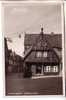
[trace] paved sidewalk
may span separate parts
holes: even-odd
[[[32,79],[36,79],[40,78],[38,79],[43,78],[47,78],[58,77],[63,77],[60,75],[52,75],[48,76],[50,75],[44,76],[45,75],[41,76],[40,75],[38,76],[32,76]]]

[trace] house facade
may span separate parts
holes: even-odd
[[[17,73],[23,72],[22,71],[23,61],[22,57],[18,55],[14,52],[11,51],[10,53],[9,60],[8,72]]]
[[[8,39],[4,38],[4,45],[5,43],[4,47],[6,47],[4,49],[5,53],[4,51],[5,57],[5,74],[12,73],[20,73],[21,72],[22,74],[23,68],[23,57],[22,57],[18,55],[10,49],[8,49],[7,40]]]
[[[62,68],[62,35],[60,34],[53,34],[55,33],[48,34],[44,34],[43,29],[42,27],[41,30],[40,34],[25,34],[24,47],[25,52],[24,50],[25,55],[24,60],[24,67],[23,65],[24,69],[24,75],[25,77],[29,77],[37,75],[57,75],[61,72]]]

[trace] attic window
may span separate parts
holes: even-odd
[[[45,50],[43,53],[43,57],[47,57],[47,52]]]
[[[40,52],[37,52],[37,57],[42,57],[42,52],[38,51]]]

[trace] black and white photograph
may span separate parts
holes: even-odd
[[[4,3],[2,3],[2,10],[3,15],[2,22],[4,41],[4,65],[5,89],[5,96],[12,96],[37,95],[63,95],[63,52],[62,41],[65,39],[62,39],[63,35],[62,18],[62,3],[37,3],[33,2],[33,3],[22,2],[24,3],[17,2],[19,3],[14,2],[8,3],[10,2]]]

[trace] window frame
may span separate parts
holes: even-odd
[[[58,66],[53,66],[53,72],[58,72]]]
[[[39,58],[43,57],[42,56],[42,52],[41,51],[37,51],[36,53],[36,57]],[[40,53],[41,53],[41,54],[40,55]],[[39,55],[39,56],[38,57],[38,55]]]
[[[48,54],[47,50],[46,52],[45,50],[42,55],[44,58],[47,58]]]
[[[41,58],[41,57],[46,58],[48,57],[48,52],[46,51],[36,51],[36,57]],[[39,53],[42,53],[40,54],[39,55],[38,57],[38,52]]]

